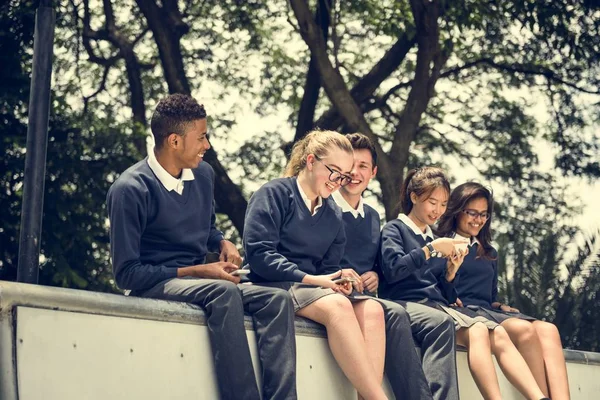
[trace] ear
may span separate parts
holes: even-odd
[[[415,204],[417,202],[418,198],[418,196],[413,192],[411,193],[410,194],[410,198],[412,203]]]
[[[376,165],[373,169],[372,174],[372,178],[376,178],[374,177],[376,176],[378,169]]]
[[[308,154],[306,158],[306,165],[309,170],[312,170],[312,167],[316,159],[314,154],[310,153],[312,154]]]
[[[180,143],[182,138],[178,134],[174,133],[171,133],[166,139],[166,141],[168,145],[168,147],[173,148],[177,148]]]

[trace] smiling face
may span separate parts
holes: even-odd
[[[177,162],[179,168],[196,168],[203,159],[205,152],[211,147],[207,136],[207,119],[198,119],[187,124],[185,132],[183,135],[171,134],[177,136],[174,140],[175,142],[175,155]]]
[[[371,153],[368,149],[354,149],[354,161],[350,176],[351,175],[352,179],[351,183],[341,188],[340,191],[343,195],[361,195],[367,187],[371,179],[376,175],[377,167],[373,167],[373,161]]]
[[[410,213],[419,223],[426,225],[432,225],[441,217],[446,210],[449,194],[445,188],[441,187],[436,187],[429,195],[425,194],[419,197],[415,193],[411,193],[410,195],[413,207]]]
[[[307,166],[310,190],[313,195],[326,198],[341,187],[341,180],[334,182],[330,181],[331,171],[339,173],[349,176],[351,172],[353,163],[353,154],[345,151],[336,147],[331,147],[325,156],[317,158],[314,154],[307,155]]]
[[[482,197],[473,199],[467,203],[463,211],[457,214],[456,227],[456,233],[465,237],[476,237],[486,223],[486,219],[482,218],[480,214],[488,212],[488,203],[486,199]],[[477,213],[478,214],[474,217],[464,212],[464,210],[473,211],[471,214]]]

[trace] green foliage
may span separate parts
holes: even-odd
[[[82,119],[69,108],[63,94],[55,91],[52,95],[52,109],[50,117],[42,230],[40,283],[48,285],[104,290],[113,290],[108,249],[108,231],[105,199],[108,188],[116,176],[141,156],[133,145],[134,138],[142,135],[129,124],[117,124],[110,118],[100,118],[90,114]],[[0,54],[12,56],[0,71],[1,85],[10,89],[0,94],[1,115],[0,134],[1,171],[0,178],[0,207],[3,211],[0,233],[0,253],[2,257],[0,268],[0,279],[14,280],[16,276],[25,146],[27,132],[26,121],[29,86],[30,55],[33,25],[33,8],[9,8],[9,13],[2,13]],[[13,34],[7,35],[7,27]]]

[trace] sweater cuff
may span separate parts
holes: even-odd
[[[291,274],[292,278],[292,281],[297,282],[302,282],[303,278],[308,274],[299,269],[295,269]]]
[[[418,269],[420,268],[426,263],[425,254],[422,249],[423,248],[416,248],[411,251],[410,254],[413,261],[414,267],[414,269]]]
[[[164,277],[165,278],[160,281],[170,279],[177,278],[177,276],[178,268],[164,267],[163,273]]]

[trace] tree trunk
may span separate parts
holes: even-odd
[[[313,56],[311,56],[306,78],[303,97],[300,106],[295,135],[293,142],[287,143],[284,147],[285,155],[289,156],[293,144],[305,136],[313,128],[315,112],[321,86],[320,76]],[[315,22],[320,26],[325,43],[327,42],[330,23],[331,0],[319,0],[315,17]]]
[[[176,93],[191,94],[189,83],[185,73],[180,40],[183,35],[189,31],[189,27],[182,20],[176,2],[167,0],[163,1],[163,7],[158,6],[154,0],[135,0],[147,20],[156,42],[165,76],[170,93]],[[228,215],[241,237],[243,235],[244,217],[247,206],[247,202],[238,186],[230,179],[225,169],[219,161],[216,153],[212,148],[205,154],[205,159],[213,168],[215,172],[215,200],[218,204],[219,210]]]

